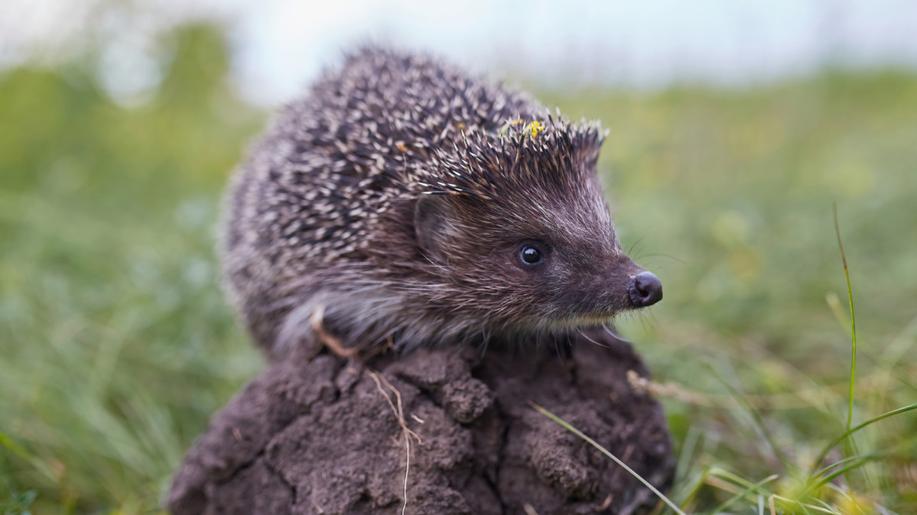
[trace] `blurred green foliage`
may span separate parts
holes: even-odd
[[[247,140],[262,126],[263,114],[240,102],[226,86],[227,50],[220,32],[208,27],[186,27],[173,35],[177,50],[158,92],[146,105],[124,109],[107,98],[93,77],[90,62],[53,70],[22,67],[0,76],[0,174],[0,282],[3,292],[0,302],[0,433],[14,445],[0,454],[0,475],[12,479],[0,484],[18,492],[38,490],[37,505],[54,504],[80,511],[113,508],[134,511],[156,507],[170,472],[212,412],[260,367],[259,358],[233,323],[218,288],[218,269],[213,255],[215,218],[226,176],[241,157]]]
[[[647,356],[658,382],[672,382],[664,399],[685,466],[675,491],[692,510],[708,509],[731,496],[710,480],[702,490],[688,488],[714,466],[756,481],[776,472],[780,495],[791,496],[804,488],[799,475],[820,447],[843,430],[849,352],[844,284],[831,221],[831,203],[838,202],[858,303],[860,359],[856,420],[861,420],[915,400],[917,365],[917,75],[895,71],[853,74],[827,71],[813,78],[742,90],[679,87],[656,93],[612,90],[548,91],[541,98],[573,117],[600,118],[611,131],[601,165],[622,238],[639,262],[660,274],[667,299],[650,313],[625,318],[621,326]],[[262,364],[234,321],[218,287],[213,231],[226,178],[267,116],[236,97],[227,82],[229,55],[219,29],[197,25],[177,29],[167,40],[173,50],[161,83],[148,102],[128,108],[113,101],[98,84],[92,55],[50,70],[28,64],[0,74],[0,392],[0,507],[5,512],[137,512],[155,510],[184,451],[214,413]],[[834,506],[877,504],[906,513],[917,507],[917,420],[908,414],[881,422],[857,436],[859,450],[885,453],[882,459],[848,476],[844,495],[832,489],[818,494]]]

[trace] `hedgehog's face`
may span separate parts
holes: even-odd
[[[661,282],[655,276],[634,264],[620,248],[598,184],[593,175],[587,181],[548,192],[516,187],[505,191],[498,200],[484,200],[461,195],[425,196],[418,201],[415,211],[415,235],[424,258],[435,264],[432,269],[440,281],[456,286],[446,290],[463,293],[438,300],[457,314],[475,316],[492,325],[538,329],[560,329],[604,324],[621,311],[649,306],[662,298]]]

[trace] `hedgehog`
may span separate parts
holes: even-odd
[[[431,55],[367,45],[347,54],[341,67],[325,71],[304,96],[284,107],[235,173],[226,200],[221,251],[227,291],[251,336],[272,360],[281,358],[300,345],[310,345],[327,336],[351,349],[388,348],[404,351],[421,346],[496,339],[535,342],[607,324],[620,312],[649,306],[663,298],[660,279],[635,264],[620,247],[597,172],[597,161],[606,133],[596,122],[570,122],[526,94],[466,72]]]

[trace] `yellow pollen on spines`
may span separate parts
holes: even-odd
[[[539,120],[533,120],[526,124],[524,119],[518,118],[514,119],[508,120],[500,130],[500,135],[505,134],[510,127],[515,127],[522,126],[522,130],[528,132],[531,136],[534,139],[545,130],[546,126]]]
[[[525,129],[529,130],[533,139],[537,138],[538,135],[545,130],[545,125],[541,122],[537,120],[533,120]]]

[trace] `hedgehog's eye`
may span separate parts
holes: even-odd
[[[541,249],[532,244],[527,243],[522,245],[519,250],[518,254],[521,264],[527,267],[535,266],[541,263],[544,259],[544,255]]]

